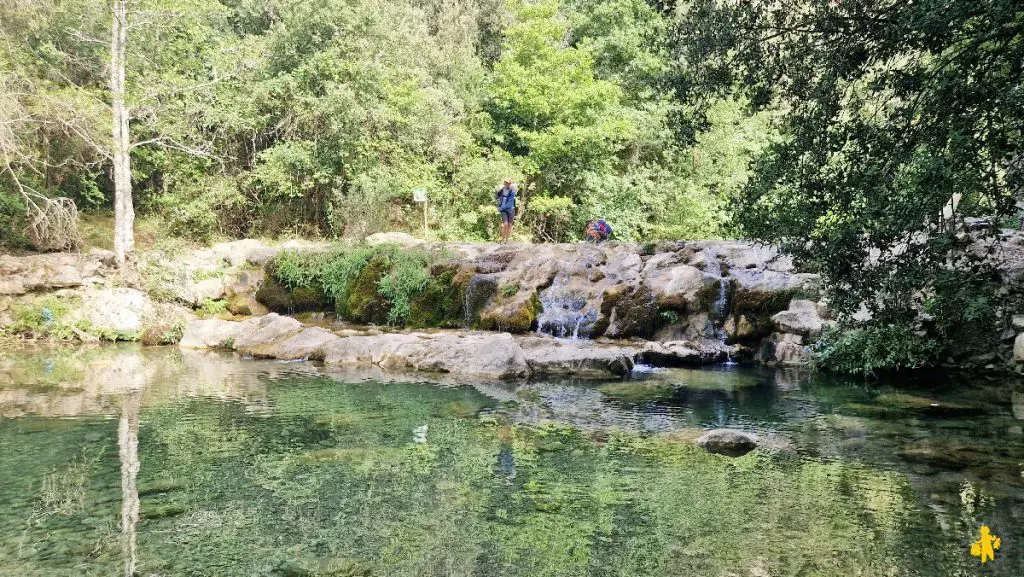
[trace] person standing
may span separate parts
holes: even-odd
[[[500,186],[496,187],[495,194],[495,201],[501,217],[501,243],[507,243],[512,231],[516,208],[516,196],[518,188],[511,178],[506,178]]]

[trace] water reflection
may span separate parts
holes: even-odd
[[[136,553],[137,534],[136,527],[139,520],[140,504],[136,482],[140,467],[138,452],[138,444],[140,399],[139,390],[129,389],[124,392],[122,399],[122,411],[118,428],[118,442],[120,459],[122,500],[121,515],[122,551],[124,562],[124,577],[134,577],[137,562]]]
[[[452,378],[327,370],[314,364],[248,360],[216,353],[127,347],[46,352],[0,359],[0,536],[0,574],[34,575],[269,575],[294,570],[312,575],[842,575],[945,575],[975,571],[969,548],[983,522],[1006,542],[986,572],[1019,577],[1024,561],[1024,434],[1021,429],[1024,389],[1005,383],[936,383],[908,388],[815,378],[793,371],[674,369],[611,381],[571,380],[460,383]],[[706,454],[686,442],[713,425],[753,431],[771,447],[734,460]]]

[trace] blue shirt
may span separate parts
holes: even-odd
[[[500,187],[496,190],[495,197],[498,204],[499,211],[514,211],[516,204],[516,196],[517,188],[515,186],[508,188]]]

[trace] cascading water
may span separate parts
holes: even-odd
[[[576,339],[589,336],[599,316],[597,311],[588,306],[588,298],[569,287],[569,274],[563,270],[556,277],[552,285],[538,294],[542,309],[537,318],[538,325],[537,332],[555,337]]]
[[[721,264],[717,256],[711,251],[705,248],[704,252],[706,265],[705,272],[717,278],[719,283],[719,291],[716,299],[712,304],[710,317],[708,321],[710,333],[720,340],[725,341],[726,335],[723,326],[728,315],[728,280],[723,276]]]

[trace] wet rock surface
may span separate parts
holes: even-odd
[[[715,429],[703,435],[696,440],[696,444],[709,452],[734,457],[739,457],[751,451],[757,447],[757,440],[755,436],[738,430],[730,429]]]

